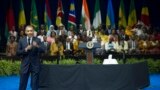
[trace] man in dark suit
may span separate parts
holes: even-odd
[[[69,55],[73,55],[73,43],[71,42],[69,37],[67,37],[66,42],[63,43],[64,49],[64,55],[69,56]]]
[[[27,36],[23,38],[20,39],[18,45],[17,54],[22,58],[20,72],[20,83],[19,90],[26,90],[27,83],[28,81],[29,75],[31,75],[31,86],[32,90],[38,90],[38,79],[40,68],[40,56],[39,58],[40,53],[44,52],[45,48],[44,46],[38,38],[34,37],[34,27],[30,25],[28,25],[27,27],[26,25],[25,32]]]

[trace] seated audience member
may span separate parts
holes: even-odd
[[[138,42],[138,47],[141,54],[145,54],[149,53],[150,41],[149,43],[148,37],[141,37],[141,38]]]
[[[44,33],[45,36],[46,34],[46,29],[44,24],[41,24],[39,28],[39,30],[38,35],[42,33]]]
[[[86,33],[87,37],[91,39],[93,35],[92,32],[92,30],[87,30]]]
[[[51,31],[50,36],[47,36],[47,42],[51,43],[50,44],[54,42],[55,42],[55,38],[57,37],[56,33],[57,32]]]
[[[37,37],[37,31],[34,30],[34,37]]]
[[[63,56],[64,54],[63,55],[64,48],[62,42],[60,42],[59,38],[55,38],[55,42],[51,43],[50,48],[50,55],[53,56],[57,56],[58,55]]]
[[[15,56],[16,54],[17,46],[17,42],[15,40],[15,36],[10,36],[9,41],[7,44],[6,51],[6,55],[9,56]]]
[[[136,36],[134,36],[130,37],[130,39],[128,41],[129,53],[130,54],[138,54],[138,42],[136,38],[134,37]]]
[[[101,38],[99,36],[97,39],[97,43],[98,43],[102,46],[100,48],[96,48],[95,51],[95,55],[105,55],[105,45],[103,44],[101,44]]]
[[[114,42],[113,38],[110,38],[108,43],[107,41],[105,44],[105,49],[107,53],[115,53],[116,51],[114,47],[115,47],[113,42]]]
[[[82,35],[85,30],[83,28],[82,24],[79,25],[78,34],[81,35]]]
[[[104,46],[105,46],[105,43],[109,41],[109,39],[108,35],[105,34],[104,31],[101,31],[101,36],[100,34],[101,41],[101,45]]]
[[[122,46],[122,50],[124,53],[128,53],[128,39],[126,37],[124,40],[123,38],[120,42],[121,46]]]
[[[129,36],[126,34],[124,29],[120,29],[119,32],[119,34],[118,35],[121,40],[124,39],[122,40],[126,39],[129,39]]]
[[[47,32],[47,37],[49,37],[50,36],[52,31],[54,31],[56,34],[57,36],[57,31],[55,30],[54,25],[50,25],[49,30]]]
[[[66,42],[63,43],[64,49],[64,55],[69,56],[69,55],[73,55],[73,43],[71,42],[69,37],[67,37]]]
[[[73,42],[73,51],[74,49],[73,54],[76,55],[81,55],[83,52],[83,50],[79,48],[79,44],[82,43],[80,35],[77,35],[77,40],[76,38]]]
[[[67,36],[72,36],[72,34],[75,30],[75,27],[74,26],[70,26],[67,32]]]
[[[75,31],[74,33],[73,31],[69,33],[71,34],[67,37],[69,37],[71,42],[73,43],[77,38],[77,34],[76,36]]]
[[[61,23],[58,27],[57,34],[57,36],[61,36],[62,34],[62,33],[66,35],[67,35],[67,30],[65,30],[65,26],[62,24]]]
[[[18,41],[22,38],[25,37],[25,33],[24,30],[20,30],[17,41]]]
[[[114,47],[117,53],[122,53],[122,45],[120,43],[120,38],[117,36],[116,35],[114,42],[113,41]]]
[[[160,43],[158,42],[160,41],[156,40],[154,36],[150,36],[150,41],[149,39],[150,46],[149,50],[151,54],[156,54],[160,53],[159,47],[158,49]]]
[[[90,41],[90,38],[87,37],[87,32],[85,30],[82,35],[81,34],[82,40],[83,42],[87,42]]]
[[[42,30],[41,31],[40,29],[39,34],[37,37],[41,40],[42,43],[44,41],[43,37],[46,36],[44,31]]]
[[[49,55],[50,51],[50,44],[51,43],[47,42],[47,36],[44,36],[43,39],[45,41],[41,42],[44,44],[45,48],[45,53],[42,55]]]
[[[63,43],[66,42],[67,35],[66,35],[64,30],[62,31],[60,36],[58,36],[60,41]]]
[[[111,25],[108,25],[106,28],[105,33],[107,33],[109,35],[113,34],[112,33]]]
[[[17,32],[15,26],[12,26],[12,28],[9,32],[10,37],[11,36],[14,36],[16,41],[17,39]]]
[[[114,27],[112,30],[112,32],[109,36],[110,39],[111,37],[114,41],[117,36],[118,36],[116,31]]]
[[[92,42],[94,43],[97,43],[98,41],[98,36],[96,32],[94,31],[93,32]]]

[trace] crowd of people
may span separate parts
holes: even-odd
[[[85,42],[91,41],[94,43],[100,43],[101,47],[94,50],[94,54],[99,55],[104,55],[111,52],[114,53],[138,54],[160,54],[160,33],[156,30],[151,27],[148,27],[143,24],[138,22],[134,27],[130,27],[128,26],[125,28],[121,26],[119,26],[117,30],[109,25],[105,30],[101,24],[96,30],[93,26],[90,30],[85,30],[81,24],[80,23],[79,28],[72,26],[67,30],[66,29],[64,25],[62,23],[56,30],[54,25],[50,25],[48,31],[45,27],[45,25],[40,25],[39,30],[35,31],[34,32],[34,36],[39,38],[43,43],[46,47],[45,53],[43,55],[51,56],[62,55],[60,56],[69,55],[81,55],[86,54],[84,50],[79,48],[79,44]],[[16,31],[14,25],[12,30],[10,30],[10,36],[9,36],[6,48],[6,55],[9,56],[14,56],[16,55],[17,43],[19,39],[24,37],[25,35],[25,30],[24,32],[25,25],[23,25],[19,28],[18,32]]]

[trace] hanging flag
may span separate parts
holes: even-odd
[[[18,24],[19,28],[21,25],[25,25],[26,24],[26,20],[25,15],[23,4],[23,0],[20,0],[20,6],[19,17]]]
[[[82,12],[81,21],[82,25],[86,30],[90,30],[91,25],[90,22],[90,17],[88,9],[88,6],[86,0],[83,0],[82,5]]]
[[[46,26],[46,30],[48,30],[49,26],[52,24],[51,19],[51,12],[49,2],[50,1],[46,0],[45,5],[44,17],[44,21]]]
[[[107,14],[106,17],[106,25],[107,27],[110,26],[115,28],[115,23],[114,14],[114,10],[112,5],[112,1],[110,0],[108,2]]]
[[[96,0],[95,4],[94,15],[93,26],[96,30],[101,23],[102,23],[101,18],[101,13],[99,5],[99,0]]]
[[[150,24],[149,14],[148,7],[147,6],[143,6],[141,13],[141,20],[145,25],[149,26]]]
[[[6,17],[6,21],[8,28],[9,31],[12,30],[12,27],[15,26],[14,13],[13,14],[12,2],[10,2],[9,8],[8,8]]]
[[[130,9],[128,19],[128,26],[133,27],[137,22],[136,10],[135,7],[134,0],[131,0],[130,5]]]
[[[36,4],[35,0],[32,0],[31,11],[31,17],[30,21],[31,25],[33,25],[36,31],[38,31],[38,27],[39,23],[38,20],[38,16],[37,11]]]
[[[6,21],[5,28],[5,37],[8,41],[9,34],[7,22]]]
[[[126,17],[125,13],[124,4],[123,0],[121,0],[119,10],[119,20],[118,24],[119,26],[123,26],[125,28],[127,26],[126,21]]]
[[[63,24],[62,21],[62,20],[64,13],[63,9],[62,2],[61,0],[58,0],[58,4],[57,13],[56,21],[56,25],[59,26]]]
[[[76,28],[76,18],[75,7],[74,0],[70,0],[70,8],[68,20],[68,28],[72,27],[70,26],[75,26]]]

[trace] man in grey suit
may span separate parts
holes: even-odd
[[[29,76],[30,74],[31,76],[31,86],[32,90],[38,90],[38,80],[40,68],[40,53],[44,52],[45,48],[43,44],[41,43],[40,39],[39,39],[36,37],[34,37],[34,27],[30,25],[28,25],[27,27],[26,25],[25,32],[27,36],[23,38],[20,39],[18,44],[17,55],[18,55],[22,58],[20,70],[20,81],[19,90],[26,90],[28,80]]]
[[[129,54],[137,54],[138,52],[138,42],[134,36],[130,37],[130,40],[128,42],[129,50]]]

